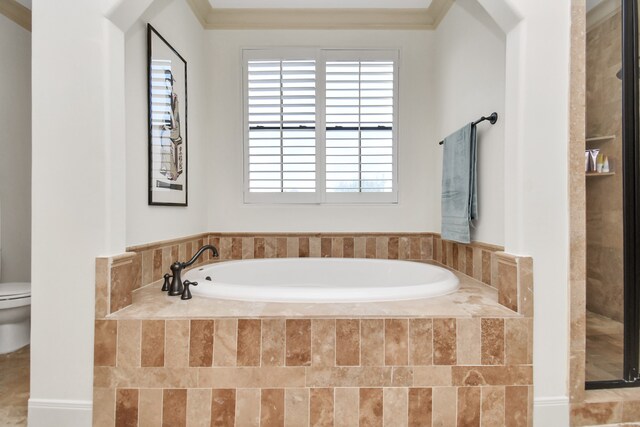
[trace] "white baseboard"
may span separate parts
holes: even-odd
[[[570,424],[570,402],[568,396],[559,396],[555,397],[550,397],[534,398],[534,427],[568,427]]]
[[[90,427],[92,424],[92,401],[67,400],[45,399],[40,399],[30,398],[28,404],[28,427],[57,427],[61,426],[70,427]]]

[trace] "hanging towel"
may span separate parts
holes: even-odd
[[[477,219],[477,182],[476,169],[477,151],[476,130],[474,124],[470,123],[448,137],[444,141],[442,192],[442,220],[441,235],[442,239],[468,244],[471,240],[470,229],[473,220]]]

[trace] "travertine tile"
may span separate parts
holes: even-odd
[[[356,366],[360,365],[360,321],[357,319],[339,319],[335,321],[336,351],[336,366]]]
[[[432,417],[433,427],[441,427],[456,426],[457,412],[455,409],[457,406],[457,388],[453,387],[434,387],[432,392],[433,404],[433,413]]]
[[[505,327],[505,363],[510,365],[525,364],[531,364],[532,349],[529,345],[532,329],[532,319],[529,318],[515,319],[505,319],[504,323]]]
[[[453,385],[462,386],[493,385],[528,385],[532,384],[532,367],[529,365],[519,366],[452,366],[452,377]]]
[[[332,239],[329,237],[322,237],[321,240],[321,257],[331,257],[332,255]]]
[[[237,348],[237,366],[260,366],[261,348],[261,321],[253,319],[238,319],[238,325]]]
[[[309,238],[309,256],[317,258],[322,256],[321,243],[321,239],[318,237],[313,237]]]
[[[432,424],[433,397],[431,388],[410,388],[408,392],[408,416],[409,426],[414,427],[420,427],[431,426]]]
[[[141,360],[141,320],[118,320],[118,344],[117,367],[139,367]]]
[[[361,365],[366,366],[384,366],[384,351],[385,347],[384,338],[384,320],[380,319],[361,319]]]
[[[331,388],[310,388],[310,394],[309,425],[315,427],[326,427],[333,426],[334,422],[334,390]]]
[[[366,238],[365,249],[365,257],[368,258],[376,258],[376,253],[377,247],[376,238],[374,237],[368,237]]]
[[[153,260],[152,281],[160,280],[163,276],[164,272],[162,267],[163,261],[163,253],[162,249],[155,249],[153,252]]]
[[[243,243],[243,239],[239,237],[233,237],[231,240],[231,259],[238,260],[238,259],[242,259],[243,249],[242,250]]]
[[[164,366],[165,334],[165,320],[143,320],[141,331],[142,336],[141,341],[141,367],[160,367]]]
[[[504,387],[481,387],[481,425],[484,427],[500,427],[505,425],[505,394]]]
[[[416,386],[450,386],[453,384],[452,373],[452,366],[432,366],[426,367],[413,367],[413,384]]]
[[[395,236],[392,236],[388,238],[388,244],[387,255],[388,259],[398,259],[399,255],[399,238]]]
[[[261,237],[256,237],[254,240],[254,253],[253,257],[256,259],[261,259],[265,258],[265,239]]]
[[[233,426],[235,422],[236,404],[236,389],[215,389],[211,391],[211,426],[218,426],[220,427]]]
[[[331,252],[331,257],[336,258],[342,258],[343,256],[343,238],[341,237],[334,237],[330,240],[332,241]]]
[[[219,255],[221,260],[230,260],[232,257],[232,239],[229,237],[221,237],[220,240]],[[186,245],[189,246],[189,243]]]
[[[211,396],[212,394],[210,389],[187,389],[187,427],[208,427],[212,425],[211,418],[211,406],[212,400]]]
[[[359,427],[359,388],[336,388],[334,392],[335,422],[335,427]]]
[[[285,411],[284,400],[284,389],[261,389],[261,396],[260,427],[273,427],[284,426],[284,415]]]
[[[215,328],[215,324],[213,320],[197,320],[195,319],[190,321],[190,334],[189,357],[189,366],[194,367],[208,367],[212,366],[213,358],[214,332]]]
[[[107,316],[110,312],[110,258],[105,257],[101,258],[96,258],[95,279],[96,277],[95,301],[95,319],[101,319]]]
[[[95,327],[94,350],[94,366],[116,366],[117,343],[118,337],[117,333],[118,322],[113,320],[95,320]]]
[[[482,365],[503,365],[505,352],[504,345],[504,319],[493,319],[485,318],[481,320],[482,338]]]
[[[139,410],[138,414],[139,420],[139,427],[159,427],[162,423],[162,412],[160,409],[162,405],[163,392],[162,389],[140,389],[139,396]],[[94,424],[99,426],[102,424]]]
[[[354,257],[357,258],[365,258],[366,256],[366,242],[367,238],[365,237],[356,237],[354,240]]]
[[[260,423],[261,399],[261,393],[260,389],[237,389],[236,394],[236,413],[235,417],[236,421],[236,426],[258,426]]]
[[[129,306],[132,302],[132,293],[134,276],[132,259],[118,264],[114,262],[112,266],[110,275],[111,279],[110,288],[110,313],[113,313],[125,307]]]
[[[311,364],[314,366],[323,366],[328,367],[335,366],[336,360],[336,320],[332,319],[312,319],[312,360]]]
[[[93,392],[93,411],[92,415],[93,419],[93,425],[108,427],[115,427],[116,390],[111,388],[102,388],[94,387]],[[26,420],[26,412],[25,414],[25,422]]]
[[[518,311],[517,273],[517,269],[515,264],[508,263],[498,260],[498,281],[499,303],[514,311]]]
[[[421,245],[421,260],[433,260],[434,258],[433,249],[434,245],[434,241],[432,235],[427,237],[423,237],[420,239]]]
[[[459,387],[457,391],[457,421],[458,425],[467,427],[480,427],[481,399],[481,389],[478,387]]]
[[[409,259],[416,260],[421,260],[422,258],[421,247],[421,242],[419,237],[410,237],[409,240],[409,244],[410,248],[409,253]]]
[[[491,279],[491,252],[483,250],[482,253],[482,282],[486,284],[490,285],[492,284]]]
[[[408,425],[408,388],[383,388],[383,400],[384,406],[383,411],[384,427],[403,426]]]
[[[433,320],[433,344],[434,348],[433,363],[437,365],[454,365],[457,359],[456,344],[457,339],[456,334],[456,319],[443,319],[437,318]]]
[[[295,237],[289,237],[285,240],[287,240],[287,257],[293,257],[297,258],[299,255],[299,238]]]
[[[343,252],[342,257],[345,258],[354,258],[355,246],[355,242],[353,237],[344,237],[343,240]]]
[[[311,321],[307,319],[286,319],[286,366],[309,366],[311,363]]]
[[[186,427],[187,389],[164,389],[163,392],[162,419],[162,423],[163,427]]]
[[[378,426],[382,427],[384,420],[383,413],[384,409],[383,396],[383,388],[361,388],[359,391],[359,415],[360,425],[373,427]]]
[[[306,374],[306,385],[309,387],[388,387],[392,385],[392,378],[393,368],[389,367],[350,367],[318,368],[312,367],[307,369]]]
[[[277,239],[274,237],[265,237],[265,258],[275,258],[277,253]]]
[[[262,354],[261,356],[262,366],[284,366],[285,342],[285,319],[262,319]]]
[[[116,407],[115,411],[116,427],[136,427],[138,424],[138,407],[139,389],[118,389],[116,392]]]
[[[307,425],[309,420],[309,389],[305,388],[289,388],[285,390],[285,419],[284,423],[286,427],[294,427]]]
[[[528,387],[524,386],[507,386],[505,389],[505,425],[510,426],[526,426],[528,423],[528,404],[529,400],[528,395]]]
[[[408,321],[405,319],[385,319],[385,333],[384,337],[385,341],[385,365],[408,365]]]
[[[298,247],[298,257],[304,258],[305,257],[309,257],[310,255],[309,237],[301,237],[299,238]]]
[[[388,250],[389,246],[389,238],[384,236],[380,236],[376,237],[376,254],[375,258],[382,259],[388,259],[389,257],[388,253],[389,254]]]
[[[202,368],[198,370],[198,387],[205,388],[264,388],[275,387],[279,388],[296,387],[301,387],[305,386],[305,372],[304,367],[216,367],[214,368]]]
[[[403,236],[398,239],[398,259],[405,260],[410,259],[411,251],[410,241],[409,237]]]
[[[433,324],[432,319],[409,319],[409,365],[413,366],[418,365],[431,365],[433,361],[432,357],[433,349]]]
[[[237,319],[217,319],[215,323],[214,354],[213,365],[215,366],[235,366],[236,362],[236,355],[237,351],[236,347],[237,343]]]
[[[166,329],[165,344],[166,342],[165,355],[165,366],[176,368],[181,368],[189,366],[189,346],[190,338],[189,334],[190,328],[190,321],[186,319],[180,320],[167,320],[165,325]],[[213,331],[213,325],[211,325],[211,334]],[[210,348],[212,349],[213,345],[212,340]]]
[[[571,406],[571,420],[572,424],[577,426],[600,425],[607,425],[621,422],[622,418],[623,403],[619,401],[617,402],[594,402],[575,404]]]
[[[457,365],[477,365],[481,364],[481,319],[477,318],[468,319],[461,318],[456,319],[457,327]]]
[[[254,258],[254,249],[255,251],[254,242],[254,238],[252,237],[243,237],[242,240],[242,259],[250,259]]]
[[[279,258],[286,258],[288,255],[288,244],[287,240],[289,240],[285,237],[278,237],[276,240],[276,257]]]

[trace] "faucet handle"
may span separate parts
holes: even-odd
[[[190,289],[189,290],[190,285],[196,286],[199,284],[196,282],[191,282],[187,280],[186,279],[183,283],[184,288],[183,292],[181,296],[181,300],[188,300],[192,298],[192,295]]]
[[[164,280],[163,285],[161,289],[161,291],[165,291],[165,292],[169,290],[170,283],[170,279],[174,276],[172,276],[168,273],[164,275]]]

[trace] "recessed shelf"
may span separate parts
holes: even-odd
[[[610,176],[615,175],[615,172],[593,172],[589,172],[585,174],[587,177],[596,176]]]
[[[614,135],[610,135],[608,136],[602,136],[596,137],[586,138],[586,141],[587,143],[604,142],[611,140],[613,140],[617,137]]]

